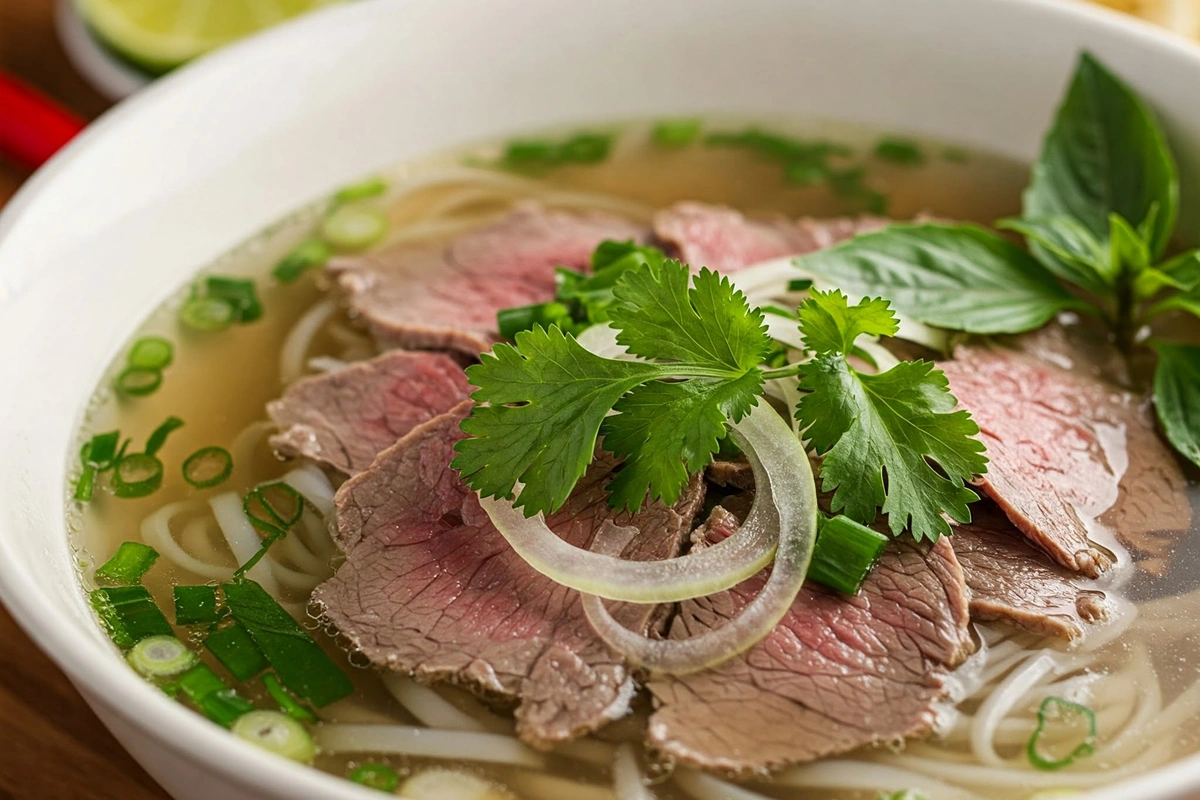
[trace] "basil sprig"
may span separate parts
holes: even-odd
[[[997,226],[1024,236],[1029,251],[1014,246],[997,234],[971,225],[897,224],[797,259],[799,267],[852,293],[882,296],[907,317],[937,327],[980,334],[1019,333],[1038,328],[1068,308],[1101,317],[1109,324],[1117,344],[1127,352],[1138,346],[1137,334],[1151,319],[1171,311],[1200,316],[1200,249],[1163,259],[1178,216],[1179,181],[1175,161],[1152,110],[1131,88],[1088,53],[1083,53],[1032,172],[1020,218],[997,221]],[[1152,342],[1159,355],[1155,378],[1155,407],[1168,439],[1179,452],[1200,466],[1200,412],[1189,410],[1200,407],[1200,347],[1172,342]]]

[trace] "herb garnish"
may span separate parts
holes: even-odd
[[[758,403],[766,380],[804,375],[800,387],[809,390],[798,416],[820,452],[829,452],[822,474],[836,506],[858,522],[870,524],[882,504],[895,534],[910,527],[917,538],[934,539],[950,530],[939,513],[969,520],[965,504],[977,498],[963,483],[986,466],[976,428],[949,393],[943,375],[925,362],[905,362],[879,375],[866,376],[851,368],[846,359],[859,337],[895,334],[896,322],[885,300],[869,300],[850,308],[842,294],[815,294],[799,311],[798,324],[814,359],[771,369],[766,366],[775,353],[761,315],[727,279],[704,268],[693,277],[684,264],[644,262],[624,273],[614,286],[607,316],[620,344],[640,360],[611,360],[592,354],[556,325],[520,332],[514,345],[500,344],[468,370],[478,404],[461,426],[471,437],[459,442],[454,463],[468,485],[486,497],[516,497],[514,504],[530,516],[560,508],[591,461],[599,434],[605,448],[625,462],[609,486],[611,505],[636,511],[647,498],[675,503],[690,475],[704,469],[725,438],[727,420],[738,421]],[[938,472],[921,457],[897,454],[905,446],[931,455],[945,474]],[[897,432],[896,416],[917,424],[917,432]],[[845,463],[866,458],[856,472]],[[891,489],[883,492],[884,469]]]
[[[1030,249],[1026,252],[984,229],[966,225],[897,225],[797,259],[797,265],[853,294],[882,295],[902,314],[933,326],[976,333],[1020,333],[1040,327],[1061,311],[1070,309],[1098,316],[1108,322],[1117,346],[1129,353],[1145,338],[1147,324],[1171,310],[1200,316],[1200,249],[1162,260],[1178,214],[1178,175],[1165,138],[1151,111],[1133,90],[1087,53],[1081,55],[1071,84],[1045,141],[1024,197],[1022,218],[999,221],[997,225],[1023,235]],[[1200,465],[1200,416],[1190,411],[1200,399],[1200,348],[1185,343],[1148,342],[1159,354],[1155,383],[1155,407],[1169,440],[1181,454]]]
[[[497,168],[526,173],[541,173],[557,167],[574,164],[595,164],[605,161],[609,156],[615,137],[611,132],[594,132],[586,131],[573,134],[561,140],[543,139],[520,139],[509,142],[500,158],[489,165]]]

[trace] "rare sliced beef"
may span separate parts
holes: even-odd
[[[374,458],[417,425],[449,410],[469,396],[470,388],[462,368],[448,356],[440,353],[391,351],[369,361],[356,363],[336,372],[304,378],[289,386],[282,398],[268,403],[268,413],[281,432],[270,439],[274,448],[285,455],[306,457],[352,476],[368,467]]]
[[[350,299],[352,310],[363,318],[381,346],[453,350],[474,357],[497,341],[496,314],[501,309],[552,300],[555,293],[555,266],[587,268],[592,251],[603,239],[645,240],[646,230],[623,219],[598,212],[581,214],[547,210],[535,204],[522,204],[500,222],[457,238],[448,243],[397,246],[359,257],[336,259],[328,267]]]
[[[1028,538],[1063,566],[1095,578],[1114,562],[1113,550],[1095,541],[1115,531],[1122,542],[1144,557],[1160,560],[1170,549],[1175,533],[1190,526],[1191,512],[1185,492],[1185,480],[1174,457],[1156,435],[1145,401],[1104,381],[1042,361],[1016,351],[982,346],[958,347],[954,360],[941,363],[955,396],[979,424],[990,462],[979,484]]]
[[[577,594],[536,573],[510,547],[492,525],[476,499],[449,466],[455,444],[463,435],[457,426],[470,409],[470,401],[418,427],[385,452],[366,471],[348,480],[337,493],[338,543],[346,554],[345,564],[314,593],[331,621],[376,666],[411,673],[422,681],[450,681],[515,704],[519,735],[532,745],[546,747],[596,729],[626,713],[635,688],[627,665],[594,635],[583,614]],[[589,547],[599,526],[606,520],[641,528],[622,553],[624,559],[663,559],[677,555],[703,497],[703,483],[697,479],[673,509],[655,503],[631,518],[608,509],[603,486],[614,465],[602,458],[591,468],[565,507],[547,521],[556,532],[578,547]],[[623,605],[614,608],[624,625],[647,632],[658,619],[648,606]]]
[[[719,272],[728,273],[758,262],[788,255],[807,253],[827,247],[856,235],[885,227],[891,220],[879,217],[839,218],[793,222],[782,217],[763,220],[749,219],[735,209],[692,202],[681,202],[659,212],[654,217],[653,226],[655,238],[683,261],[698,269],[703,266]]]
[[[743,776],[844,752],[866,744],[923,735],[932,729],[936,706],[947,694],[946,676],[974,649],[968,626],[968,593],[961,569],[946,537],[935,545],[922,547],[898,541],[890,545],[856,597],[850,598],[810,585],[804,588],[789,613],[766,639],[744,654],[704,672],[686,676],[656,678],[648,685],[657,702],[647,733],[649,746],[686,764]],[[669,633],[673,637],[693,636],[726,623],[752,600],[766,579],[762,573],[725,593],[683,603]],[[721,510],[706,525],[710,541],[729,534],[731,518]]]
[[[1029,544],[995,504],[985,499],[971,505],[973,522],[955,527],[951,542],[963,569],[971,594],[970,610],[972,618],[987,621],[1002,621],[1036,634],[1073,640],[1085,634],[1087,625],[1108,618],[1108,609],[1103,591],[1085,587],[1086,582]]]

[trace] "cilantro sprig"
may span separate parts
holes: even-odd
[[[881,374],[865,373],[853,367],[847,357],[855,352],[855,341],[861,336],[892,336],[898,331],[897,321],[886,300],[866,299],[852,307],[840,291],[813,291],[800,310],[800,328],[808,348],[816,355],[804,368],[800,388],[805,391],[796,414],[815,451],[824,456],[820,471],[823,490],[833,492],[831,509],[862,523],[874,522],[878,508],[886,515],[893,535],[909,529],[916,540],[933,540],[951,532],[943,513],[963,523],[971,520],[968,504],[979,498],[965,483],[987,469],[983,443],[978,440],[979,429],[966,410],[958,410],[944,374],[926,361],[902,361]]]
[[[778,367],[763,317],[727,279],[704,268],[694,275],[680,262],[650,258],[625,271],[612,287],[606,318],[617,331],[617,340],[636,360],[607,359],[587,351],[557,324],[516,333],[515,344],[501,343],[467,371],[478,404],[461,425],[469,437],[459,442],[454,464],[470,487],[486,497],[515,497],[514,504],[530,516],[561,508],[593,458],[597,442],[624,462],[608,485],[612,506],[635,511],[650,498],[675,503],[690,477],[708,465],[726,437],[728,422],[738,422],[758,403],[767,379],[796,379],[806,394],[796,413],[816,451],[825,456],[820,475],[837,509],[858,523],[871,524],[882,507],[894,535],[909,529],[917,539],[934,539],[950,530],[941,514],[968,521],[967,504],[978,498],[964,483],[986,467],[977,428],[965,411],[956,411],[943,374],[926,362],[903,362],[880,375],[866,374],[852,367],[847,357],[859,353],[859,338],[895,335],[896,320],[886,300],[869,299],[851,307],[843,294],[814,292],[796,315],[810,358]]]
[[[799,267],[851,293],[884,297],[901,313],[914,320],[942,328],[977,333],[1020,333],[1038,328],[1065,309],[1080,311],[1107,321],[1117,345],[1127,354],[1147,343],[1157,351],[1155,409],[1169,440],[1181,454],[1200,466],[1200,417],[1188,406],[1200,397],[1200,346],[1143,339],[1146,328],[1168,312],[1200,316],[1200,248],[1164,257],[1178,217],[1179,178],[1168,143],[1151,109],[1136,92],[1091,55],[1083,53],[1045,141],[1025,193],[1021,218],[998,221],[997,226],[1023,236],[1028,250],[1017,247],[999,235],[971,225],[895,225],[796,260]]]
[[[772,347],[761,315],[727,279],[703,269],[692,280],[687,268],[675,260],[656,265],[645,264],[621,277],[614,288],[608,321],[620,332],[617,340],[643,361],[605,359],[588,352],[557,325],[517,333],[515,345],[499,344],[467,371],[478,404],[461,426],[470,437],[461,441],[453,464],[470,487],[487,497],[509,497],[521,485],[514,504],[530,516],[560,508],[590,463],[601,431],[606,447],[624,459],[625,466],[610,485],[612,505],[635,510],[648,498],[675,503],[691,472],[704,468],[726,434],[726,419],[739,420],[756,404],[765,377],[760,367]]]

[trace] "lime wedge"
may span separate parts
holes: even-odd
[[[121,57],[154,74],[161,73],[228,43],[337,0],[75,0],[80,15],[97,38]]]
[[[1200,37],[1200,4],[1193,0],[1093,0],[1100,4],[1138,17],[1189,37],[1195,38]]]

